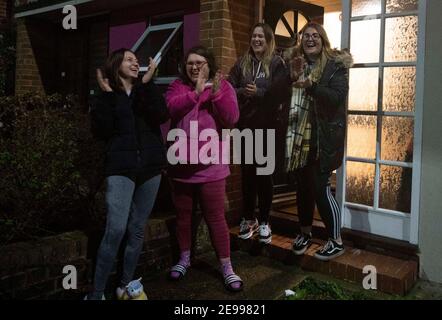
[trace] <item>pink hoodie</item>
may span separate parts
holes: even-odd
[[[221,130],[225,128],[232,128],[238,120],[239,116],[239,111],[236,94],[233,88],[229,82],[225,80],[221,81],[219,90],[213,95],[210,86],[206,88],[202,94],[198,96],[195,91],[194,87],[183,83],[182,80],[175,80],[169,87],[166,94],[166,101],[172,121],[176,125],[173,127],[181,129],[185,132],[187,138],[188,154],[187,158],[196,157],[196,151],[189,149],[191,142],[191,121],[196,121],[198,125],[198,138],[201,131],[205,129],[215,129],[221,139]],[[222,142],[222,146],[219,151],[219,155],[213,155],[219,159],[219,164],[203,164],[198,160],[198,164],[178,164],[170,167],[169,173],[172,178],[179,181],[189,183],[202,183],[216,181],[226,178],[230,173],[228,164],[221,164],[222,154],[226,144]],[[204,141],[195,142],[198,149],[198,155],[201,148],[208,142]]]

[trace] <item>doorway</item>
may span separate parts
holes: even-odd
[[[323,22],[333,48],[349,48],[356,62],[349,75],[348,122],[346,142],[346,152],[343,165],[336,173],[336,198],[341,207],[343,227],[352,230],[417,244],[418,235],[420,184],[420,167],[422,126],[423,90],[422,86],[423,70],[425,19],[425,0],[335,0],[275,1],[267,0],[264,16],[276,31],[277,24],[286,28],[289,22],[287,15],[282,23],[276,18],[269,15],[281,15],[290,10],[290,5],[315,5],[323,8]],[[287,208],[284,213],[296,214],[296,209],[292,201],[292,206]],[[277,172],[275,181],[283,182],[284,177]],[[293,33],[284,30],[285,36],[294,38]]]

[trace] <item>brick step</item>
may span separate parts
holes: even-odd
[[[342,231],[342,236],[345,244],[352,247],[365,250],[382,255],[395,257],[404,260],[411,260],[419,262],[418,251],[418,247],[403,241],[396,240],[343,228]],[[290,237],[299,231],[299,219],[295,212],[296,208],[280,208],[271,210],[270,218],[270,222],[273,232],[281,235]],[[316,238],[324,240],[328,239],[328,235],[324,223],[319,219],[319,215],[316,211],[312,226],[312,232]]]
[[[299,230],[299,219],[297,215],[293,212],[289,214],[284,208],[273,208],[270,214],[270,220],[269,222],[272,228],[272,230],[279,234],[287,236],[292,236],[295,230]],[[312,231],[315,235],[321,239],[327,239],[328,236],[324,225],[321,220],[314,219],[312,226]]]
[[[286,192],[284,193],[274,194],[273,199],[273,200],[277,199],[286,198],[291,198],[296,199],[296,192]]]
[[[295,256],[291,250],[291,246],[294,239],[277,234],[273,234],[272,243],[268,245],[264,245],[259,242],[256,237],[248,240],[242,240],[237,237],[239,231],[239,227],[230,228],[231,242],[233,248],[249,252],[253,255],[264,255],[278,260],[288,264],[295,264],[306,270],[330,275],[339,279],[357,283],[362,287],[363,279],[367,274],[362,273],[365,266],[375,266],[377,273],[377,290],[388,294],[405,295],[410,291],[416,282],[418,277],[418,265],[416,261],[400,259],[346,246],[346,252],[341,256],[329,262],[324,262],[314,258],[314,254],[325,242],[315,238],[312,245],[303,256]]]
[[[289,192],[287,193],[279,194],[274,196],[273,198],[272,205],[273,208],[279,208],[288,206],[292,206],[296,205],[296,192]]]

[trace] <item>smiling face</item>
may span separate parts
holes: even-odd
[[[267,43],[264,32],[263,28],[259,26],[255,28],[252,34],[251,41],[250,45],[255,55],[255,56],[260,57],[266,52],[267,48]]]
[[[309,27],[304,31],[302,39],[303,50],[304,52],[310,60],[315,60],[318,58],[322,51],[323,47],[323,43],[322,39],[320,35],[316,29],[311,27]]]
[[[203,56],[193,53],[191,53],[188,57],[186,63],[186,73],[188,77],[194,84],[197,82],[198,76],[201,71],[207,73],[204,77],[208,78],[209,69],[208,66],[207,61]]]
[[[139,65],[138,61],[136,57],[132,52],[126,51],[124,54],[124,58],[120,66],[119,71],[120,76],[125,79],[135,79],[138,77],[139,69]]]

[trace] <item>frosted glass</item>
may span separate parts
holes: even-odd
[[[374,191],[375,169],[375,165],[363,163],[347,161],[346,188],[346,202],[348,202],[370,206],[374,206]]]
[[[403,162],[413,162],[413,148],[414,126],[414,121],[412,118],[400,117],[383,117],[382,122],[382,132],[381,155],[382,160],[398,161]]]
[[[360,16],[367,15],[380,14],[381,12],[381,0],[352,0],[352,16]]]
[[[369,159],[375,159],[376,155],[376,134],[377,122],[375,116],[349,115],[348,118],[347,149],[347,156],[351,157],[355,157]]]
[[[417,11],[418,9],[418,0],[387,0],[386,7],[386,12],[389,13],[397,13],[402,12]]]
[[[380,48],[380,28],[381,24],[379,19],[372,20],[356,21],[351,23],[351,35],[350,50],[353,55],[355,63],[374,63],[379,62]]]
[[[418,28],[418,18],[415,16],[405,16],[407,17],[386,18],[385,47],[385,62],[402,62],[417,61],[417,50]]]
[[[381,208],[408,213],[411,213],[411,197],[412,175],[412,168],[407,168],[388,166],[381,166],[380,179],[379,207]]]
[[[378,95],[379,73],[379,68],[354,68],[350,69],[349,80],[349,110],[366,111],[376,111],[378,103]]]
[[[390,67],[384,69],[383,111],[406,112],[412,112],[415,110],[416,90],[416,67]]]

